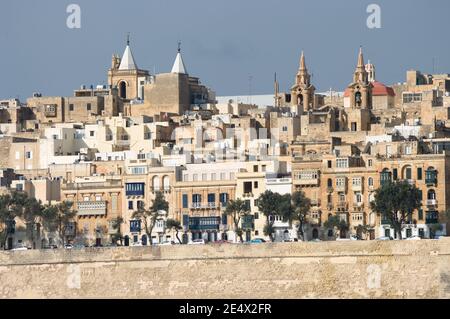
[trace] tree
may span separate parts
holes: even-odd
[[[345,221],[340,219],[340,217],[335,215],[336,216],[330,216],[326,222],[324,224],[325,227],[331,229],[336,229],[339,231],[339,235],[343,234],[341,233],[347,231],[348,231],[349,227],[348,223]]]
[[[155,198],[152,202],[151,207],[147,210],[144,208],[140,208],[133,213],[132,217],[141,221],[144,225],[145,232],[149,239],[150,245],[154,244],[151,239],[153,230],[157,220],[163,215],[163,212],[168,212],[169,205],[167,201],[166,201],[162,192],[156,192]]]
[[[269,237],[272,242],[274,241],[274,235],[273,237],[274,229],[273,225],[275,221],[275,216],[280,216],[280,211],[282,199],[281,195],[277,193],[273,193],[272,191],[267,191],[259,196],[258,201],[258,207],[261,212],[265,215],[266,219],[266,224],[264,228],[264,234]]]
[[[371,233],[370,232],[374,230],[374,228],[368,225],[358,225],[356,228],[357,234],[362,234],[366,235],[366,236]],[[362,238],[358,235],[358,239],[362,240]]]
[[[111,235],[111,237],[112,243],[116,244],[118,240],[119,241],[121,246],[123,238],[121,230],[121,226],[124,222],[124,220],[122,217],[118,217],[112,220],[111,219],[112,224],[112,228],[117,232]]]
[[[298,230],[298,237],[302,240],[304,240],[304,226],[307,222],[307,218],[311,207],[311,200],[305,196],[303,192],[300,191],[293,193],[292,198],[293,214],[291,219],[299,221]]]
[[[68,224],[73,221],[77,213],[73,208],[73,202],[64,201],[56,205],[50,205],[46,207],[43,211],[43,216],[46,227],[48,229],[51,231],[56,231],[58,234],[63,246],[65,245],[66,237],[66,232],[68,228]]]
[[[406,222],[412,219],[413,212],[421,207],[421,197],[420,192],[415,185],[411,185],[405,181],[399,182],[390,182],[381,186],[375,193],[375,199],[371,204],[372,210],[381,215],[387,220],[394,229],[401,241],[402,238],[402,230]]]
[[[225,210],[225,214],[232,217],[233,223],[234,231],[237,237],[239,237],[241,243],[242,241],[243,243],[243,230],[241,226],[240,227],[240,222],[243,217],[249,215],[250,213],[249,207],[247,205],[244,200],[239,199],[235,200],[230,200],[227,204],[227,206]]]
[[[8,194],[0,196],[0,247],[6,248],[6,243],[8,238],[12,231],[12,228],[15,218],[19,216],[19,212],[12,207],[12,197]]]
[[[34,198],[27,198],[20,201],[19,205],[23,205],[22,219],[25,222],[27,238],[30,245],[34,249],[36,247],[35,238],[35,228],[39,233],[40,227],[43,221],[44,216],[43,212],[45,208],[43,207],[42,203]]]
[[[176,232],[176,237],[180,245],[182,242],[179,237],[178,235],[180,230],[184,228],[181,225],[180,221],[178,221],[174,219],[167,219],[166,222],[166,227],[171,230],[175,230]]]

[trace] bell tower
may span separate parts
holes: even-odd
[[[300,115],[307,111],[314,109],[314,99],[315,87],[311,83],[311,77],[307,69],[306,65],[304,52],[302,50],[300,61],[300,65],[296,77],[295,85],[291,89],[291,108],[293,113]]]
[[[360,47],[358,58],[357,66],[353,76],[353,81],[348,87],[348,92],[350,99],[350,104],[349,102],[351,108],[365,108],[370,109],[372,106],[371,89],[372,87],[369,81],[369,75],[366,69],[363,56],[362,47]]]

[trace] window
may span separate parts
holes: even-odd
[[[334,185],[333,184],[332,179],[328,179],[327,182],[327,187],[330,188]]]
[[[328,160],[327,163],[328,168],[332,168],[332,161],[330,160]]]
[[[373,161],[374,160],[370,159],[368,161],[368,167],[372,167],[373,165]]]
[[[258,183],[256,180],[254,183],[254,188],[257,189],[258,187]]]
[[[353,178],[352,179],[352,186],[361,186],[362,180],[362,178],[360,177],[355,177]]]
[[[187,207],[188,209],[188,196],[187,194],[183,194],[182,197],[182,207],[186,209]]]
[[[258,172],[258,165],[254,165],[253,168],[253,172]]]
[[[338,159],[337,158],[336,163],[337,168],[348,168],[349,166],[349,164],[348,159]]]
[[[145,183],[126,183],[125,188],[126,186],[126,196],[144,196],[145,192]]]
[[[283,126],[282,129],[283,132],[287,132],[288,131],[288,127],[287,126]]]
[[[129,210],[133,210],[134,208],[134,206],[133,201],[128,201],[128,208]]]
[[[224,207],[228,201],[228,193],[221,193],[219,196],[220,202]]]
[[[20,159],[20,152],[16,151],[15,156],[16,161],[18,159]]]
[[[102,201],[102,196],[97,195],[96,197],[96,201]]]
[[[368,179],[368,185],[369,187],[373,187],[374,185],[373,179],[374,178],[370,177]]]
[[[25,158],[28,159],[32,159],[32,152],[31,151],[27,151],[25,154]]]
[[[417,180],[422,180],[422,168],[418,167],[420,168],[417,168]]]
[[[345,199],[345,194],[343,193],[339,193],[338,197],[339,195],[339,201],[342,202],[340,203],[345,202],[346,198]]]
[[[430,200],[435,200],[436,198],[436,194],[434,190],[429,190],[428,192],[427,199]]]
[[[143,201],[139,200],[137,202],[137,209],[139,210],[143,210],[145,206]]]
[[[259,235],[259,231],[257,230],[255,230],[255,236],[258,236]]]
[[[407,167],[406,169],[405,167],[405,176],[404,176],[406,180],[411,180],[412,178],[412,169],[411,167]]]
[[[145,159],[146,157],[146,155],[141,153],[139,154],[137,154],[137,158],[141,160]]]
[[[195,203],[201,203],[201,195],[199,194],[193,194],[192,197],[192,202]]]
[[[357,130],[357,123],[356,122],[352,122],[351,125],[351,130],[352,132],[356,132]]]
[[[419,220],[423,220],[424,218],[423,209],[419,209],[418,214],[418,218]]]
[[[220,176],[220,180],[226,180],[226,173],[221,173]]]
[[[209,195],[208,193],[208,203],[215,203],[216,199],[215,201],[215,195],[214,193],[210,193]]]
[[[91,103],[87,103],[87,111],[90,111],[91,109]]]
[[[90,197],[88,196],[84,196],[84,201],[87,202],[85,201],[90,201]]]
[[[151,132],[145,132],[144,135],[144,140],[150,140],[151,138]]]
[[[355,202],[358,203],[362,203],[362,194],[360,193],[355,193]]]
[[[193,174],[193,181],[198,181],[198,174]]]
[[[95,133],[95,131],[91,131],[89,132],[90,136],[90,137],[94,137]]]
[[[131,169],[131,173],[136,175],[145,174],[146,174],[146,167],[132,167]]]
[[[393,180],[397,180],[398,178],[398,170],[397,169],[393,169]]]
[[[410,103],[421,102],[422,100],[422,93],[403,93],[403,103]]]
[[[216,180],[216,173],[212,173],[211,175],[211,179],[212,181]]]
[[[339,187],[345,187],[345,177],[340,177],[336,178],[336,186]]]
[[[262,172],[266,172],[266,165],[262,165]]]
[[[406,145],[405,148],[405,154],[407,155],[411,155],[412,153],[412,149],[411,145]]]
[[[243,186],[244,190],[244,193],[247,194],[252,193],[252,182],[244,182]]]
[[[327,237],[333,237],[333,230],[332,229],[328,229],[327,235],[329,236]]]
[[[69,111],[74,111],[74,105],[73,104],[69,104]]]

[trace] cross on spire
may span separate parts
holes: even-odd
[[[181,41],[178,41],[178,52],[181,52]]]
[[[127,44],[129,47],[130,43],[130,32],[128,32],[127,35]]]

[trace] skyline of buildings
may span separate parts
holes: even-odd
[[[321,94],[316,92],[305,54],[301,53],[297,73],[289,92],[282,92],[275,78],[272,104],[260,105],[245,101],[220,100],[214,91],[189,74],[179,45],[171,72],[155,74],[140,68],[128,40],[122,56],[113,54],[105,85],[75,89],[73,96],[47,97],[36,91],[25,103],[13,98],[0,101],[2,192],[24,191],[46,203],[73,201],[77,213],[66,239],[71,241],[105,244],[116,231],[112,225],[119,216],[124,220],[121,229],[126,244],[171,241],[176,236],[164,223],[169,218],[181,222],[183,242],[199,239],[207,241],[236,240],[231,219],[223,213],[230,199],[243,199],[251,214],[240,222],[246,240],[263,237],[265,224],[271,223],[277,241],[297,238],[297,228],[275,216],[269,221],[258,208],[258,197],[267,190],[284,195],[300,190],[312,201],[305,232],[305,240],[333,240],[355,236],[366,241],[381,237],[396,237],[391,226],[370,208],[375,190],[388,181],[405,180],[421,189],[422,205],[404,226],[404,237],[446,235],[448,226],[444,213],[450,206],[450,99],[450,74],[426,74],[413,70],[406,71],[406,81],[389,86],[377,81],[376,65],[365,62],[362,46],[358,53],[353,77],[342,94]],[[134,210],[150,206],[158,191],[163,193],[170,207],[158,220],[150,238],[144,233],[142,224],[133,217]],[[33,246],[41,247],[58,241],[55,234],[39,230]],[[328,228],[324,224],[333,215],[348,225],[348,230]],[[10,247],[26,241],[26,235],[19,232],[11,237]],[[431,225],[442,225],[440,230]]]

